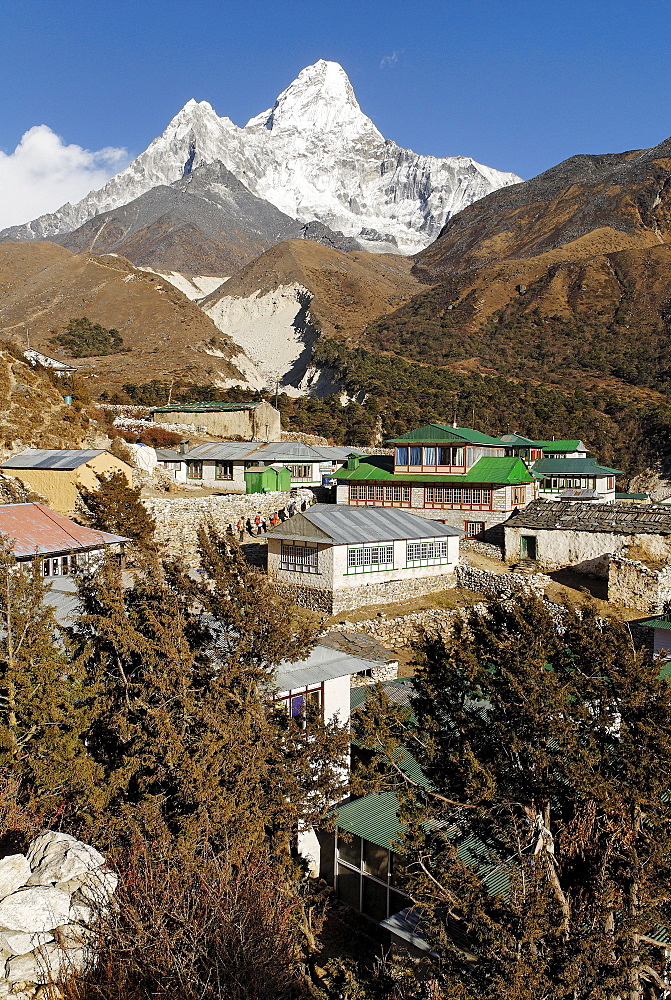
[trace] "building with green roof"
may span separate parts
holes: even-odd
[[[615,501],[616,476],[621,474],[619,470],[597,464],[595,458],[544,458],[531,465],[531,473],[539,479],[538,494],[540,499],[555,500],[567,490],[587,490],[594,491],[594,500],[599,503]]]
[[[170,404],[152,409],[152,417],[155,422],[166,424],[192,425],[195,429],[199,428],[214,436],[226,439],[239,438],[244,440],[279,441],[281,436],[280,412],[267,401],[257,399],[239,403],[207,402],[188,404]]]
[[[521,509],[536,497],[536,481],[521,458],[506,454],[506,444],[501,440],[471,429],[435,424],[428,424],[390,442],[394,447],[394,456],[352,457],[336,475],[338,503],[366,506],[384,506],[406,508],[414,513],[463,529],[468,537],[482,537],[490,528],[503,522],[516,510]]]

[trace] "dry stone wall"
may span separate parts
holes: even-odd
[[[376,584],[372,583],[360,586],[333,590],[319,589],[298,584],[285,584],[278,581],[273,582],[278,595],[296,605],[327,614],[334,614],[370,605],[400,602],[420,596],[454,587],[454,573],[448,573],[440,576],[399,581],[392,581]]]
[[[221,532],[225,532],[229,524],[234,527],[239,518],[253,520],[258,510],[268,519],[273,512],[286,513],[287,507],[294,502],[300,507],[314,498],[312,491],[304,487],[287,492],[271,492],[264,494],[232,494],[203,497],[177,497],[143,498],[142,502],[156,522],[156,539],[162,551],[169,556],[183,558],[188,565],[198,565],[197,535],[200,528],[212,525]]]
[[[68,835],[55,831],[46,831],[33,840],[26,854],[11,855],[0,859],[0,997],[12,1000],[37,1000],[44,992],[43,987],[86,967],[92,957],[92,946],[95,940],[93,927],[100,914],[108,905],[117,885],[117,876],[106,868],[105,858],[92,847]]]
[[[662,612],[671,600],[671,565],[656,569],[649,567],[645,563],[612,554],[609,559],[608,574],[608,600],[613,603],[654,615]]]
[[[509,572],[498,574],[482,569],[477,568],[465,563],[460,563],[457,567],[455,573],[457,586],[480,593],[488,597],[505,599],[521,594],[534,594],[541,597],[552,580],[544,574],[524,574]]]

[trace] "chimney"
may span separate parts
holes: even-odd
[[[347,458],[347,470],[356,470],[359,466],[359,456],[355,454],[350,454]]]
[[[189,448],[189,440],[182,440],[179,445],[179,454],[184,455],[188,452]]]

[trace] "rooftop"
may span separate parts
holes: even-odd
[[[125,537],[85,527],[39,503],[0,505],[0,534],[13,543],[13,553],[18,558],[55,553],[83,551],[111,544],[130,541]]]
[[[380,664],[382,661],[366,658],[320,643],[314,647],[308,657],[298,661],[282,661],[277,667],[275,680],[277,688],[281,691],[303,688],[309,685],[354,674]]]
[[[268,532],[268,537],[275,537],[316,542],[321,541],[337,544],[351,544],[421,538],[454,536],[463,535],[463,531],[396,508],[354,507],[346,505],[316,504],[304,512],[277,526]]]
[[[104,450],[87,450],[65,449],[54,450],[34,449],[27,449],[19,454],[11,457],[0,464],[0,468],[17,469],[73,470],[78,468],[99,455],[104,454]]]
[[[258,442],[225,442],[210,442],[199,445],[189,450],[182,458],[187,461],[194,460],[203,461],[201,460],[228,461],[241,460],[251,455],[259,447]]]
[[[613,468],[597,465],[595,458],[543,458],[535,462],[532,468],[535,473],[540,473],[544,475],[567,475],[590,476],[617,475],[622,471]]]
[[[416,442],[450,442],[487,445],[501,447],[501,440],[473,429],[430,423],[387,442],[391,444],[402,444]]]
[[[671,509],[665,506],[618,503],[566,503],[561,501],[551,502],[537,499],[505,523],[505,528],[528,528],[550,530],[568,530],[622,534],[671,534]]]
[[[170,404],[160,407],[156,407],[152,408],[152,413],[163,413],[167,412],[190,413],[225,412],[251,410],[259,406],[261,400],[235,403],[219,402],[206,402],[190,404]]]
[[[418,473],[394,473],[394,459],[390,456],[370,456],[361,460],[356,469],[340,469],[334,476],[340,481],[353,481],[368,480],[380,482],[403,483],[454,484],[479,484],[514,485],[527,483],[535,481],[521,459],[516,457],[482,457],[464,474]]]

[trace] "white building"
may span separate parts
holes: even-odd
[[[598,465],[594,458],[544,458],[532,464],[531,471],[538,480],[538,495],[539,499],[556,500],[568,491],[589,491],[590,495],[576,496],[575,499],[601,502],[615,502],[616,476],[620,474],[620,470]],[[570,501],[573,497],[566,495],[563,499]]]
[[[186,463],[186,481],[213,488],[227,485],[235,491],[245,491],[244,471],[252,466],[268,466],[288,468],[291,474],[291,486],[318,486],[346,463],[348,455],[352,454],[352,449],[346,447],[312,446],[292,441],[271,443],[260,446],[258,442],[243,441],[239,442],[213,442],[200,445],[188,451],[183,458]]]
[[[156,448],[157,467],[171,474],[172,478],[175,482],[186,482],[186,460],[184,455],[172,449],[166,448]]]
[[[272,529],[268,535],[268,572],[280,594],[293,603],[331,614],[361,606],[403,600],[415,596],[445,589],[454,585],[454,570],[459,560],[459,538],[464,531],[394,508],[359,508],[343,505],[318,504]]]

